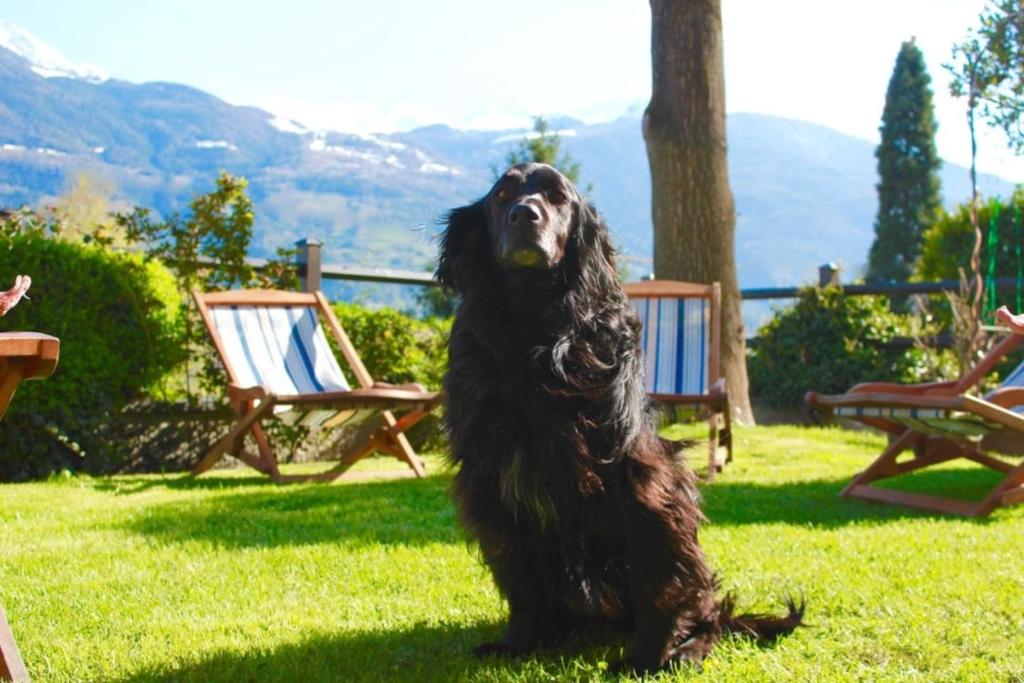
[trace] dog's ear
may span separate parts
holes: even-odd
[[[618,278],[615,255],[608,228],[594,207],[581,198],[575,229],[570,241],[570,248],[573,253],[570,262],[577,264],[578,276],[601,288],[613,286]]]
[[[448,213],[445,220],[446,227],[441,236],[438,266],[435,276],[442,286],[460,294],[464,293],[472,269],[482,267],[480,250],[486,239],[486,218],[482,200],[470,205],[457,208]]]

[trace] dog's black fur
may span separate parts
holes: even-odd
[[[590,623],[609,622],[632,631],[632,648],[620,667],[653,672],[680,658],[700,662],[725,630],[770,640],[799,626],[804,609],[790,602],[787,616],[733,615],[729,598],[718,597],[718,580],[707,565],[696,535],[702,519],[695,476],[654,431],[644,390],[639,322],[620,286],[607,227],[567,179],[550,166],[531,164],[512,167],[479,202],[450,211],[442,238],[437,278],[461,298],[450,338],[446,417],[456,473],[453,494],[461,521],[476,541],[511,612],[502,640],[477,647],[478,654],[522,654],[551,643]]]

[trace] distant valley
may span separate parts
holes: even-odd
[[[331,131],[311,131],[256,108],[234,106],[194,88],[170,83],[135,84],[111,79],[42,75],[25,56],[0,48],[0,206],[32,205],[66,190],[73,175],[84,170],[109,180],[122,204],[148,206],[163,214],[184,208],[193,194],[208,191],[221,169],[247,177],[257,216],[254,256],[264,256],[305,236],[324,240],[328,264],[428,270],[434,257],[437,221],[448,208],[474,200],[485,192],[506,154],[525,131],[462,131],[439,125],[396,134],[355,135]],[[873,237],[876,174],[873,144],[811,123],[753,114],[732,114],[728,122],[730,176],[737,207],[737,254],[741,287],[801,284],[813,281],[819,264],[836,260],[849,278],[858,275]],[[648,274],[651,254],[650,180],[638,115],[629,115],[609,123],[587,124],[569,119],[553,119],[569,152],[583,165],[583,184],[592,184],[591,197],[608,220],[632,277]],[[967,170],[947,165],[942,172],[942,189],[949,206],[969,196]],[[994,177],[980,179],[984,192],[1008,195],[1013,185]],[[384,301],[396,299],[380,286],[363,295]]]

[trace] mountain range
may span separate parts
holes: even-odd
[[[211,190],[215,176],[222,170],[247,177],[256,215],[254,256],[265,256],[306,236],[323,240],[326,264],[430,270],[438,220],[449,208],[475,200],[486,191],[510,148],[528,132],[522,130],[470,131],[435,125],[400,133],[364,135],[310,129],[257,108],[231,105],[215,96],[184,85],[159,82],[136,84],[107,77],[100,69],[63,62],[57,52],[0,21],[0,206],[32,205],[66,191],[75,175],[84,171],[108,180],[120,205],[144,205],[162,214],[183,209],[193,195]],[[741,287],[792,285],[813,282],[819,265],[830,260],[841,264],[848,279],[857,275],[866,260],[877,203],[874,144],[809,122],[736,112],[728,118],[730,180],[737,207],[736,248]],[[639,115],[629,114],[611,122],[586,124],[569,118],[551,119],[567,150],[582,165],[582,183],[609,223],[632,277],[649,273],[651,260],[650,180]],[[940,175],[947,206],[969,197],[968,172],[962,167],[945,164]],[[1013,184],[991,176],[980,177],[983,192],[1008,196]]]

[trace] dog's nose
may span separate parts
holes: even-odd
[[[515,205],[510,209],[509,216],[509,222],[513,224],[524,224],[537,223],[540,219],[540,214],[533,206],[524,203]]]

